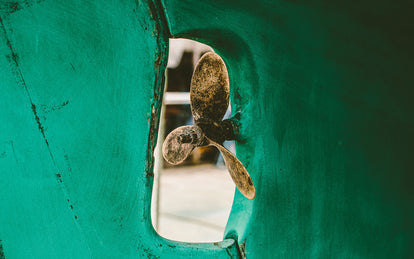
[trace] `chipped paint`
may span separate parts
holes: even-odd
[[[163,11],[159,7],[160,3],[157,1],[148,1],[149,13],[154,22],[154,27],[157,46],[154,53],[155,60],[154,65],[154,70],[156,71],[153,89],[153,96],[151,105],[150,124],[148,139],[146,166],[146,175],[151,178],[153,177],[154,149],[156,144],[158,131],[159,120],[161,109],[165,81],[164,72],[166,68],[166,61],[168,57],[168,51],[167,44],[170,34],[167,27],[161,26],[160,21],[165,24],[165,19]]]

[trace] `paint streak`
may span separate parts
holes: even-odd
[[[13,154],[17,163],[19,162],[17,158],[17,157],[14,146],[14,142],[11,140],[10,139],[9,143],[12,149]]]
[[[68,103],[69,105],[69,101],[66,101],[61,104],[54,106],[49,107],[45,105],[41,105],[40,111],[41,109],[42,113],[46,113],[53,112],[57,110],[59,110],[66,106]]]
[[[4,23],[0,16],[0,24],[2,28],[3,33],[6,40],[6,44],[8,47],[10,51],[11,55],[10,54],[11,59],[10,59],[12,62],[17,73],[16,72],[17,75],[16,80],[18,84],[19,85],[23,86],[29,99],[33,113],[35,117],[35,120],[48,148],[53,161],[54,161],[54,159],[52,155],[50,150],[48,141],[45,135],[44,128],[41,123],[39,117],[37,113],[35,104],[33,102],[29,91],[18,63],[18,56],[14,50],[12,46],[11,42],[7,34],[7,32]]]
[[[32,110],[35,116],[35,119],[38,125],[38,127],[44,139],[47,146],[49,147],[49,145],[48,140],[47,140],[45,135],[44,128],[41,123],[38,115],[36,110],[36,106],[32,103]]]

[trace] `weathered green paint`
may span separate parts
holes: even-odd
[[[237,190],[227,230],[229,236],[238,236],[248,258],[414,258],[414,168],[412,160],[414,151],[413,80],[411,71],[414,51],[412,5],[401,1],[304,1],[201,1],[163,0],[172,36],[195,39],[211,45],[225,60],[230,73],[234,112],[241,111],[241,136],[246,141],[237,145],[237,153],[253,178],[257,192],[255,200],[249,202]]]
[[[8,4],[1,3],[0,54],[0,120],[0,225],[1,255],[7,258],[147,258],[228,257],[237,255],[237,246],[230,242],[219,244],[186,244],[165,240],[157,235],[151,226],[150,205],[152,182],[153,150],[155,143],[167,54],[168,30],[162,19],[162,11],[156,3],[144,1],[77,1],[52,0],[48,1],[24,1]]]
[[[293,1],[213,1],[163,0],[162,5],[156,1],[62,0],[1,2],[0,4],[0,199],[0,256],[11,258],[237,258],[239,253],[236,244],[188,244],[166,240],[158,236],[151,226],[150,205],[152,182],[152,153],[155,143],[169,36],[191,38],[210,44],[224,58],[230,74],[233,111],[241,113],[240,137],[245,141],[238,144],[237,154],[253,178],[257,192],[255,200],[246,200],[237,190],[226,232],[227,236],[237,239],[247,258],[414,258],[414,186],[412,157],[414,145],[414,124],[412,94],[413,80],[409,69],[414,58],[411,5],[384,0],[373,2],[308,1],[304,4]]]

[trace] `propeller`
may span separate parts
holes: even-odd
[[[195,68],[191,82],[190,97],[192,115],[196,125],[184,126],[179,127],[171,132],[166,138],[163,144],[162,151],[164,159],[171,164],[176,165],[184,161],[196,147],[209,145],[214,146],[222,153],[225,163],[233,181],[241,193],[247,198],[252,199],[255,197],[255,188],[251,178],[246,169],[237,157],[224,147],[222,144],[225,140],[234,140],[235,136],[234,132],[236,127],[235,123],[230,119],[221,121],[229,105],[229,96],[230,92],[228,72],[224,62],[219,55],[213,52],[208,52],[202,56]]]

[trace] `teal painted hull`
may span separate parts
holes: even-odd
[[[414,150],[414,117],[412,65],[414,45],[410,3],[386,1],[364,3],[309,1],[303,4],[292,1],[179,1],[175,0],[149,1],[70,1],[47,0],[7,2],[0,3],[0,192],[0,258],[236,258],[245,256],[249,258],[414,258],[414,167],[412,160]],[[233,207],[224,236],[236,240],[217,244],[190,244],[166,240],[156,234],[151,225],[150,209],[153,178],[153,150],[156,142],[169,37],[190,38],[209,44],[223,57],[229,70],[233,111],[241,114],[240,138],[245,140],[237,144],[237,155],[252,176],[256,189],[256,199],[248,200],[236,190]]]

